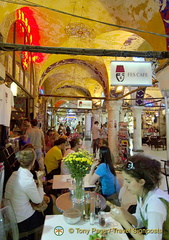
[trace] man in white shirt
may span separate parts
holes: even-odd
[[[99,146],[99,142],[101,130],[98,125],[99,125],[99,122],[97,121],[95,121],[93,126],[92,129],[93,146],[93,153],[96,158],[96,153],[99,147],[98,144]]]
[[[82,144],[82,142],[80,138],[74,138],[76,139],[72,139],[70,142],[70,144],[71,148],[66,150],[65,154],[64,155],[65,158],[68,154],[76,152],[80,149],[78,148],[81,148]],[[70,174],[69,170],[66,166],[63,160],[61,163],[61,175],[63,175]]]
[[[38,162],[40,170],[44,170],[44,161],[42,149],[42,147],[44,152],[45,150],[45,140],[43,131],[37,127],[38,121],[35,119],[34,118],[31,122],[32,128],[28,129],[26,132],[26,138],[29,139],[30,142],[33,146],[35,150],[37,157],[37,159],[36,159]]]

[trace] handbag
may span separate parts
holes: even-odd
[[[114,175],[114,185],[115,193],[114,193],[106,198],[106,200],[107,200],[113,204],[117,206],[121,206],[121,204],[118,197],[119,196],[119,192],[117,192],[116,183],[116,178]]]
[[[31,203],[32,208],[37,211],[42,212],[43,212],[47,209],[48,205],[48,203],[50,200],[51,199],[47,196],[44,196],[43,201],[41,203],[37,204],[36,204],[32,202]]]

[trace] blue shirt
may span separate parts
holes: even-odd
[[[118,179],[114,176],[110,170],[109,165],[105,163],[100,163],[102,164],[98,165],[97,169],[95,170],[95,174],[96,174],[100,176],[100,181],[102,190],[102,194],[107,196],[107,197],[116,192],[118,192],[120,191],[120,185]],[[116,179],[116,191],[115,190],[115,186],[114,182]]]

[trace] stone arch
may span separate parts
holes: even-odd
[[[83,92],[81,93],[88,97],[92,97],[91,96],[90,92],[86,89],[79,86],[63,85],[65,86],[63,86],[57,89],[60,89],[73,88],[75,89],[81,92]]]
[[[43,82],[44,79],[48,73],[57,67],[62,66],[60,65],[71,64],[77,64],[85,66],[91,69],[99,78],[99,80],[101,84],[103,87],[105,96],[108,96],[108,87],[105,82],[104,79],[103,74],[99,71],[97,67],[94,66],[90,63],[83,60],[77,59],[66,59],[62,60],[58,61],[60,62],[56,62],[50,65],[43,73],[41,77],[39,82],[39,86],[41,86]]]

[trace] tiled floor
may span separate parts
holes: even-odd
[[[159,160],[163,159],[166,160],[167,158],[167,151],[165,150],[159,149],[158,151],[153,148],[151,151],[151,148],[147,145],[143,145],[143,152],[144,150],[143,154],[144,154],[151,157],[152,158]],[[84,141],[84,145],[87,150],[91,153],[92,153],[91,141]],[[136,154],[136,152],[133,152],[132,149],[132,140],[131,143],[131,152],[130,150],[131,155]]]
[[[143,148],[144,152],[140,153],[146,155],[150,157],[160,161],[161,159],[166,160],[167,160],[167,151],[165,150],[159,149],[158,151],[154,149],[150,150],[152,149],[147,145],[143,145]],[[122,196],[123,194],[123,201],[122,199],[123,205],[123,206],[127,208],[130,205],[135,203],[136,199],[135,197],[134,197],[130,194],[122,189],[121,194]],[[162,177],[160,188],[165,191],[167,191],[166,180],[163,174]],[[87,151],[88,150],[91,154],[92,152],[91,141],[84,141],[84,145]],[[118,176],[119,179],[120,177],[120,182],[123,182],[122,177],[119,173]],[[130,153],[132,155],[137,153],[131,150]],[[132,150],[132,145],[131,143],[131,148]]]

